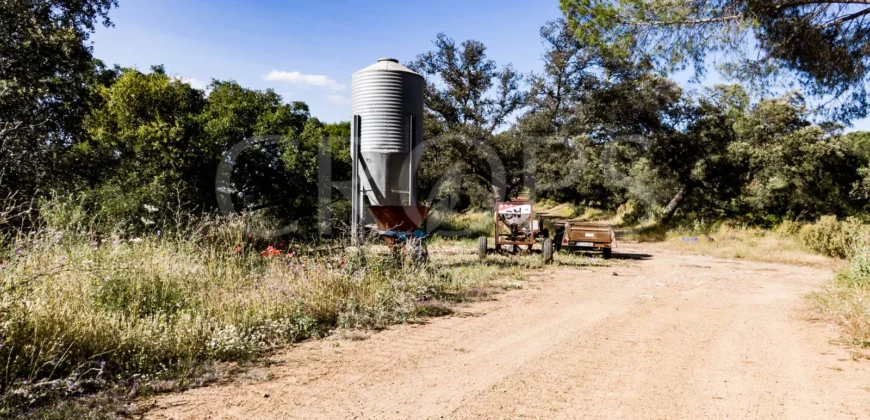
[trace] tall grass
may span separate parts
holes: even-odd
[[[473,249],[444,243],[434,245],[443,248],[445,256],[424,264],[406,255],[392,255],[382,246],[351,247],[339,242],[317,246],[256,237],[245,232],[266,229],[263,221],[248,217],[177,221],[171,231],[143,230],[133,237],[126,228],[107,229],[103,220],[95,230],[93,220],[73,205],[58,204],[44,211],[33,232],[10,231],[0,245],[0,417],[21,414],[23,410],[81,395],[127,381],[150,381],[187,376],[208,361],[242,361],[255,359],[274,348],[306,338],[324,335],[335,329],[378,328],[445,312],[441,303],[476,296],[502,278],[516,278],[524,270],[542,266],[539,255],[515,258],[493,257],[480,264]],[[485,219],[473,215],[459,218],[458,228],[485,230]],[[568,258],[566,264],[587,265],[593,262]]]
[[[857,347],[863,355],[870,356],[870,243],[868,239],[869,227],[852,218],[841,221],[828,216],[815,225],[802,228],[800,235],[804,241],[813,241],[815,250],[832,255],[848,257],[850,261],[848,267],[840,271],[834,281],[821,291],[811,295],[812,300],[827,318],[841,327],[846,341]]]
[[[437,235],[445,237],[456,238],[461,237],[472,238],[476,238],[480,236],[490,236],[494,227],[494,220],[491,212],[479,211],[460,212],[440,211],[436,211],[427,222],[427,230],[432,231]]]
[[[681,252],[708,255],[722,258],[745,259],[766,262],[796,265],[835,270],[842,268],[845,263],[841,260],[818,252],[801,240],[801,233],[812,228],[792,222],[784,223],[776,230],[769,230],[737,223],[716,222],[704,223],[668,228],[658,225],[650,225],[638,228],[629,233],[626,237],[643,242],[654,242],[666,248]]]
[[[40,229],[10,237],[0,253],[0,414],[11,413],[61,395],[77,395],[109,379],[137,377],[158,378],[186,372],[206,360],[248,360],[275,346],[324,333],[333,328],[375,328],[416,318],[420,302],[442,299],[463,289],[488,281],[499,274],[482,267],[421,264],[376,251],[374,247],[342,248],[325,253],[305,252],[304,247],[291,245],[262,254],[263,246],[245,235],[233,221],[211,221],[174,234],[156,233],[141,237],[100,236],[85,230]]]

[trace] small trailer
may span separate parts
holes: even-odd
[[[617,246],[615,233],[611,225],[607,223],[575,221],[568,220],[556,222],[559,227],[557,230],[555,238],[556,242],[556,250],[563,248],[567,249],[601,251],[604,259],[609,259],[612,255],[612,250]]]
[[[545,263],[552,263],[554,248],[553,241],[549,236],[549,232],[543,228],[543,219],[535,213],[533,203],[528,201],[512,201],[508,202],[496,202],[494,210],[494,251],[500,253],[510,253],[515,254],[522,251],[531,253],[535,251],[534,246],[540,243],[542,255]],[[483,260],[488,251],[488,238],[483,236],[478,239],[479,258]]]

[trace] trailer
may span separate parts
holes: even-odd
[[[570,250],[597,251],[602,252],[603,258],[607,259],[611,258],[613,249],[617,246],[615,233],[611,225],[607,223],[565,220],[556,222],[558,227],[555,238],[557,251],[563,248]]]

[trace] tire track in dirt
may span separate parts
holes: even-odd
[[[459,309],[454,316],[432,320],[426,325],[396,326],[362,341],[322,340],[303,343],[276,356],[283,363],[270,369],[273,379],[257,383],[236,382],[152,399],[143,403],[155,405],[146,417],[160,419],[239,418],[667,418],[870,418],[870,372],[866,361],[852,361],[847,350],[829,342],[837,336],[830,326],[813,321],[802,296],[828,279],[831,273],[809,268],[674,254],[655,250],[652,258],[613,268],[578,269],[560,268],[531,274],[530,287]]]

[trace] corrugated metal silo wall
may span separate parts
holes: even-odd
[[[423,77],[391,59],[382,59],[375,64],[355,73],[352,78],[352,114],[360,118],[360,141],[361,157],[360,180],[372,204],[395,205],[408,203],[409,179],[409,153],[411,146],[411,121],[414,116],[413,145],[422,143]],[[417,147],[414,159],[414,168],[419,161],[422,148]]]

